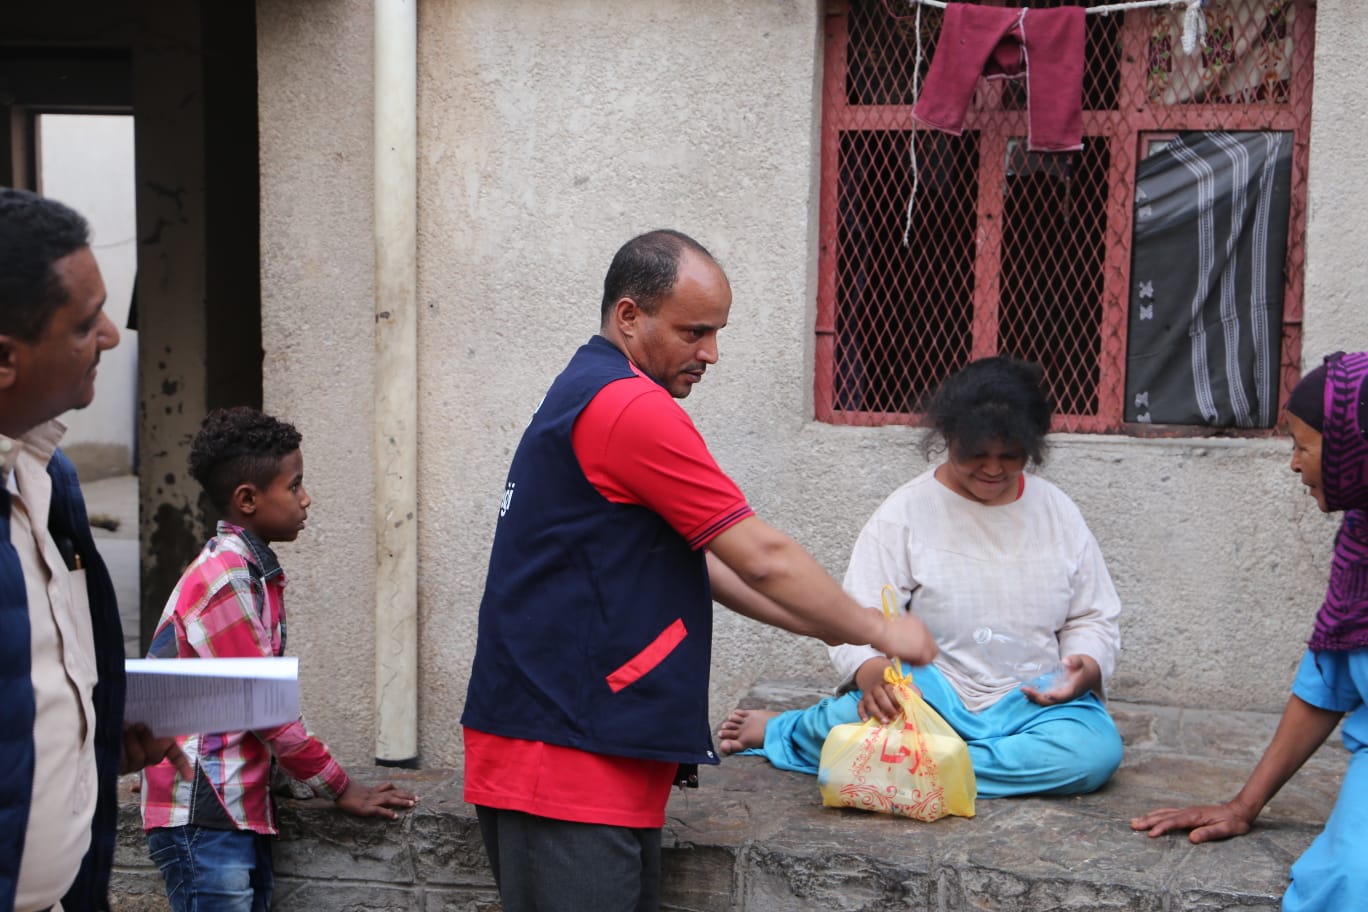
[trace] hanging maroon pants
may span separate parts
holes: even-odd
[[[1082,148],[1082,84],[1086,30],[1084,7],[1076,6],[1042,9],[1018,9],[950,3],[946,6],[940,35],[923,88],[913,110],[913,118],[927,126],[958,135],[962,132],[965,118],[979,75],[989,78],[1026,78],[1028,112],[1027,148],[1034,151],[1070,151]]]

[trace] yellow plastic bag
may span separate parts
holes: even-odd
[[[825,740],[819,762],[818,785],[825,806],[860,808],[929,822],[947,815],[973,817],[976,782],[966,742],[913,690],[911,676],[902,674],[901,663],[895,658],[884,678],[893,685],[902,713],[885,726],[873,719],[835,726]],[[891,615],[891,587],[884,587],[884,611]]]

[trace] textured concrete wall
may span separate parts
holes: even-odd
[[[730,274],[736,298],[719,363],[685,406],[762,517],[795,535],[838,577],[861,524],[888,491],[925,467],[911,428],[832,428],[810,420],[822,5],[812,0],[781,2],[430,0],[419,7],[420,749],[424,765],[449,763],[460,753],[458,725],[490,539],[508,460],[531,411],[574,347],[595,331],[602,275],[616,247],[631,234],[664,224],[690,232],[714,250]],[[305,433],[306,479],[316,499],[308,532],[281,554],[291,578],[291,642],[304,660],[306,713],[327,740],[353,760],[371,756],[373,535],[369,527],[371,483],[370,4],[260,1],[263,277],[266,404],[297,421]],[[1046,473],[1075,496],[1105,550],[1125,603],[1125,651],[1112,689],[1118,698],[1215,707],[1272,709],[1280,706],[1322,590],[1335,519],[1321,516],[1288,472],[1285,439],[1142,441],[1076,434],[1057,439]],[[1355,104],[1349,51],[1318,60],[1306,351],[1368,345],[1368,312],[1352,303],[1360,260],[1349,249],[1358,208],[1353,188],[1336,185],[1324,162],[1358,162],[1365,156],[1362,124],[1336,113]],[[757,677],[825,670],[822,647],[719,612],[711,706],[718,719]],[[1320,4],[1321,45],[1366,29],[1340,0]]]
[[[1313,366],[1323,354],[1337,350],[1362,350],[1368,347],[1368,306],[1364,303],[1368,282],[1368,257],[1364,256],[1361,241],[1365,207],[1358,177],[1368,170],[1368,98],[1356,90],[1351,74],[1356,73],[1358,52],[1368,44],[1368,21],[1362,16],[1362,8],[1351,0],[1321,0],[1318,4],[1317,43],[1310,172],[1304,361]]]
[[[295,423],[304,436],[305,485],[314,499],[308,527],[297,542],[277,548],[288,577],[289,649],[301,655],[305,718],[344,757],[356,762],[374,757],[374,567],[372,416],[374,245],[372,231],[372,5],[365,1],[304,4],[283,1],[258,3],[260,102],[263,408]]]

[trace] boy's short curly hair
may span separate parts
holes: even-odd
[[[302,436],[294,426],[250,407],[239,406],[209,412],[192,441],[188,461],[189,472],[201,484],[213,505],[220,511],[226,510],[233,491],[242,483],[250,483],[260,488],[268,487],[278,472],[281,459],[300,447]]]

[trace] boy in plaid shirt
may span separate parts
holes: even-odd
[[[152,859],[160,866],[174,912],[260,912],[270,907],[273,879],[269,837],[278,833],[270,787],[273,759],[290,775],[355,816],[397,817],[392,808],[413,808],[417,798],[386,783],[372,789],[350,780],[322,742],[308,733],[301,719],[270,729],[184,736],[180,746],[194,767],[194,777],[186,780],[169,762],[145,769],[142,790],[142,815]],[[209,413],[191,445],[188,468],[223,516],[213,537],[185,571],[169,599],[149,650],[149,658],[239,657],[281,656],[285,648],[284,575],[270,543],[294,540],[303,528],[311,501],[302,484],[301,434],[292,426],[246,406]]]

